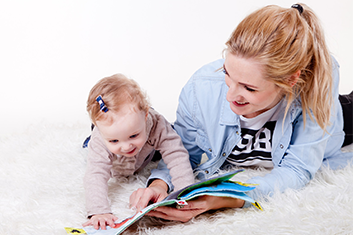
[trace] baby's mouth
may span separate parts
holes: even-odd
[[[134,149],[133,149],[130,151],[125,153],[125,154],[129,154],[127,155],[133,154],[136,149],[135,147]]]

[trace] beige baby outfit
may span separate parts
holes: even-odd
[[[170,171],[173,185],[176,191],[195,182],[187,151],[184,147],[180,138],[176,132],[172,128],[170,123],[160,114],[154,110],[150,108],[146,123],[147,133],[148,138],[145,144],[139,153],[133,157],[128,157],[116,155],[109,151],[105,145],[98,128],[94,128],[88,146],[88,153],[86,173],[84,178],[84,182],[86,202],[86,207],[88,215],[111,213],[110,203],[108,197],[108,180],[113,177],[124,177],[132,175],[145,167],[151,160],[155,150],[160,151],[162,158]]]

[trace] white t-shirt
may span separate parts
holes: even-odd
[[[271,153],[272,147],[272,136],[274,132],[275,126],[278,119],[279,111],[283,108],[282,106],[284,102],[280,101],[278,104],[271,109],[253,118],[246,118],[240,115],[241,133],[242,138],[239,142],[233,149],[231,153],[226,160],[228,163],[239,166],[259,166],[267,168],[273,168]]]

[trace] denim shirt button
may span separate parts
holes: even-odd
[[[213,149],[209,148],[209,152],[212,152],[212,150]]]
[[[240,132],[236,131],[236,134],[239,135],[239,133]]]
[[[204,173],[209,174],[209,171],[207,170],[204,171],[206,172]]]
[[[281,144],[280,143],[280,148],[283,149],[285,147]]]
[[[222,155],[223,157],[226,156],[226,153],[223,153]]]

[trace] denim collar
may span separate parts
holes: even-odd
[[[231,110],[229,102],[226,100],[226,96],[228,91],[228,88],[226,84],[224,82],[222,89],[223,92],[221,94],[222,98],[221,111],[219,123],[221,125],[234,126],[239,125],[240,121],[239,120],[239,116],[236,114]]]

